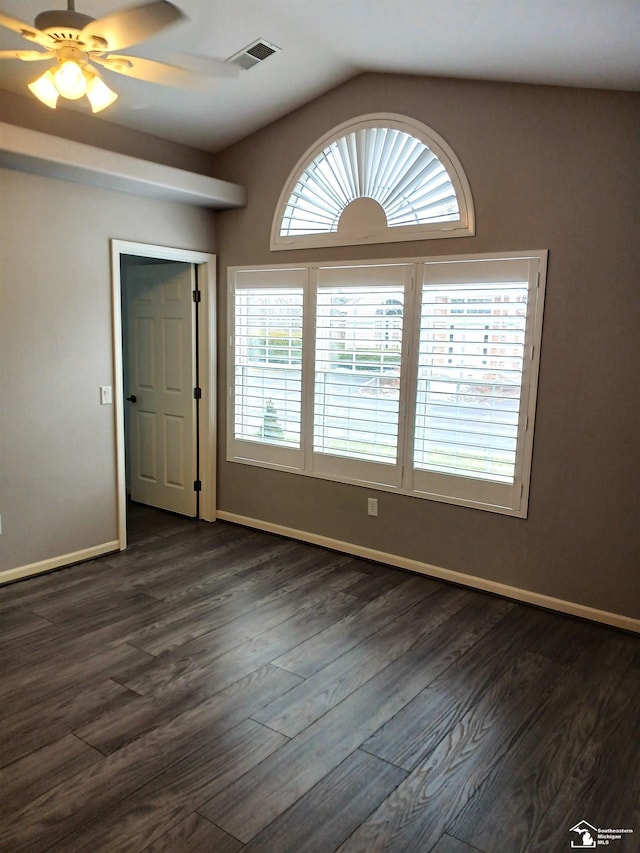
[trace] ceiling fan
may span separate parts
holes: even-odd
[[[33,26],[0,12],[0,25],[20,35],[43,49],[33,50],[0,50],[0,59],[16,59],[28,62],[54,60],[55,64],[28,86],[34,95],[53,110],[60,96],[73,101],[86,96],[94,113],[101,111],[114,102],[118,96],[101,78],[97,65],[118,73],[149,82],[173,86],[187,86],[194,78],[190,72],[180,67],[146,59],[110,52],[126,49],[147,39],[185,18],[183,12],[172,3],[165,0],[153,0],[109,14],[97,20],[75,10],[75,0],[68,0],[68,9],[44,11],[36,17]]]

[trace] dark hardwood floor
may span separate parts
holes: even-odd
[[[445,853],[551,853],[571,849],[571,828],[584,819],[594,826],[634,829],[608,847],[615,853],[640,850],[640,637],[218,521],[212,525],[134,506],[130,518],[130,548],[125,552],[0,588],[0,851],[206,851],[210,853],[307,853],[402,851]]]

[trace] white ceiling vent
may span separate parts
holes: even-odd
[[[262,62],[275,53],[280,51],[281,49],[275,45],[263,39],[258,39],[228,59],[227,62],[237,66],[244,70],[247,70]]]

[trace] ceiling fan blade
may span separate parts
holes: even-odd
[[[131,8],[122,10],[93,21],[82,30],[81,38],[90,39],[93,35],[106,41],[108,50],[120,50],[131,46],[150,38],[165,28],[185,18],[183,12],[174,5],[166,0],[156,0]]]
[[[54,43],[54,39],[52,37],[31,25],[0,12],[0,26],[4,27],[14,32],[28,40],[41,45],[46,48],[52,47]]]
[[[91,60],[108,69],[127,76],[144,81],[178,88],[189,89],[196,88],[199,82],[199,78],[184,68],[137,57],[116,55],[98,56],[92,55]]]
[[[50,60],[56,57],[55,51],[38,51],[16,50],[2,50],[0,53],[0,59],[16,59],[29,62],[33,61]]]
[[[234,78],[239,76],[241,72],[240,67],[234,64],[221,60],[199,55],[178,53],[171,57],[179,66],[184,68],[188,71],[201,77],[218,78]]]

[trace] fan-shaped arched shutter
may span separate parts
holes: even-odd
[[[427,126],[400,115],[377,114],[359,117],[335,128],[307,151],[296,165],[280,196],[272,227],[271,248],[275,250],[322,246],[345,245],[474,235],[474,213],[470,188],[460,162],[444,140]]]

